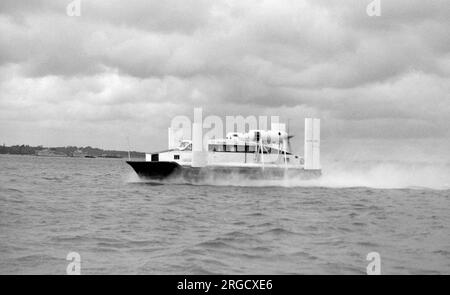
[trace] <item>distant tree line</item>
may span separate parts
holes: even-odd
[[[82,147],[73,146],[59,147],[47,147],[39,146],[19,145],[7,146],[4,144],[0,146],[0,154],[32,155],[36,155],[40,151],[47,149],[58,154],[63,154],[68,156],[72,156],[75,151],[80,151],[84,154],[95,157],[109,157],[124,158],[128,157],[128,151],[106,150],[95,148],[90,146]],[[133,158],[141,158],[146,157],[144,153],[134,151],[131,151],[129,155]]]

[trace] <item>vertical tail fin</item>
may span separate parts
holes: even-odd
[[[174,136],[173,131],[171,127],[169,127],[168,130],[168,149],[173,149],[175,146],[174,140]]]
[[[204,150],[203,135],[202,123],[193,123],[192,126],[192,163],[192,167],[203,167],[207,165],[208,159],[208,152]]]
[[[305,118],[305,132],[304,155],[304,159],[305,161],[304,168],[310,170],[321,170],[320,159],[320,119],[312,118]]]

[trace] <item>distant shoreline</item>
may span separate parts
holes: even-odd
[[[86,158],[128,158],[128,152],[131,158],[145,158],[145,153],[134,151],[105,150],[89,146],[83,147],[72,146],[58,147],[31,146],[27,145],[19,145],[7,146],[3,144],[0,147],[0,154],[21,155],[31,155],[43,157],[63,157]]]
[[[88,160],[90,159],[97,160],[95,159],[108,160],[128,160],[128,156],[126,157],[82,157],[62,156],[40,156],[32,154],[0,154],[0,157],[5,157],[5,158],[9,156],[14,157],[22,157],[39,158],[44,159],[48,158],[55,159],[74,159],[72,160],[80,159],[84,159]],[[140,161],[144,159],[145,158],[139,157],[131,157],[130,155],[130,160]]]

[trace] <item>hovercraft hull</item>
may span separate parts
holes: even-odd
[[[168,180],[186,182],[198,182],[204,180],[220,180],[225,178],[234,177],[252,180],[277,180],[289,178],[290,179],[298,179],[305,180],[317,178],[321,176],[321,170],[308,170],[297,168],[269,167],[257,167],[253,166],[249,167],[235,166],[212,166],[200,167],[182,166],[175,162],[168,162],[160,161],[156,162],[144,161],[126,161],[141,178],[151,180]]]

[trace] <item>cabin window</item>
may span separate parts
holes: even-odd
[[[236,146],[234,145],[226,145],[226,151],[229,152],[236,152]]]
[[[190,143],[185,141],[181,143],[179,147],[180,150],[191,151],[192,149],[192,143]]]
[[[180,159],[180,155],[174,155],[174,160],[179,160]]]
[[[158,162],[159,160],[159,154],[152,154],[151,157],[151,161],[154,162]]]
[[[245,146],[243,145],[237,145],[237,152],[245,152]]]
[[[208,150],[214,152],[221,152],[225,151],[224,145],[220,144],[211,144],[208,146]]]

